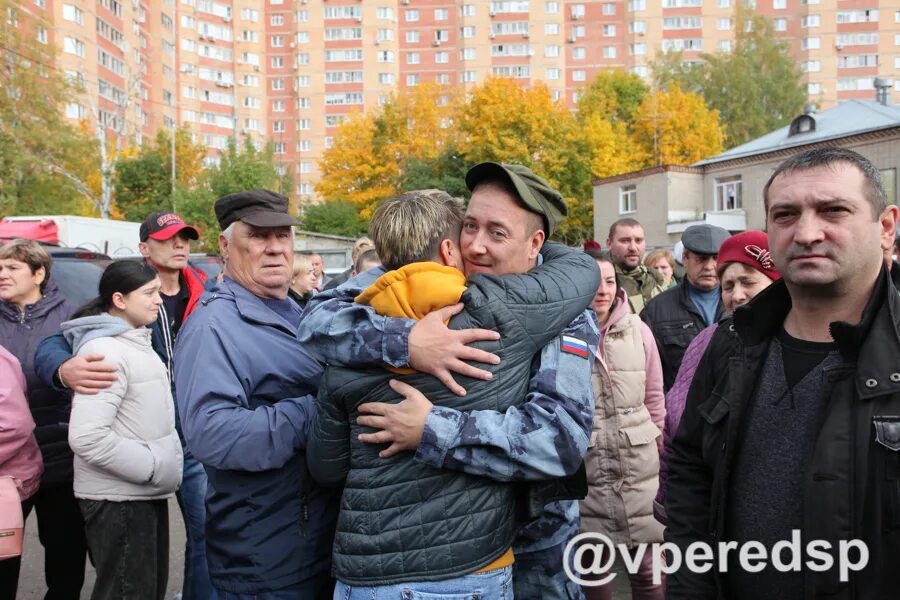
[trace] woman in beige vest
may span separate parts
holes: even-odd
[[[581,502],[581,531],[602,533],[615,544],[627,546],[633,560],[639,560],[637,572],[629,575],[633,599],[662,600],[665,585],[652,583],[651,566],[652,554],[648,547],[638,548],[639,544],[661,542],[663,527],[653,516],[653,500],[657,490],[661,433],[665,417],[662,370],[656,345],[650,329],[635,315],[630,312],[624,290],[619,289],[613,264],[607,258],[596,258],[601,272],[601,282],[592,305],[601,327],[601,342],[597,352],[592,378],[595,397],[594,424],[589,447],[585,460],[589,489],[587,497]],[[612,583],[600,586],[585,586],[584,590],[587,600],[612,599]],[[610,565],[610,556],[594,557],[591,564]]]

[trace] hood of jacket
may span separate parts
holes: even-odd
[[[434,262],[419,262],[406,265],[399,269],[387,272],[354,299],[357,303],[370,305],[380,315],[392,317],[403,317],[421,319],[432,311],[456,304],[466,290],[465,275],[457,269]]]
[[[71,346],[74,354],[77,354],[81,347],[89,341],[102,337],[111,337],[118,336],[135,328],[124,320],[106,313],[98,315],[79,318],[67,321],[60,325],[64,336]],[[140,328],[147,332],[148,337],[150,332],[145,328]]]
[[[25,307],[25,320],[40,319],[44,317],[50,312],[60,305],[64,303],[65,299],[62,295],[55,281],[51,278],[48,282],[42,297],[36,302]],[[12,321],[21,321],[21,313],[16,305],[6,302],[0,302],[0,316]]]

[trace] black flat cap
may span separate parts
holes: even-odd
[[[716,226],[707,224],[691,225],[683,232],[681,240],[685,249],[690,251],[695,254],[708,256],[717,255],[722,244],[726,239],[730,237],[730,233],[723,228]]]
[[[287,197],[268,190],[256,189],[248,191],[234,193],[219,198],[215,203],[215,213],[221,229],[225,229],[234,222],[239,220],[256,227],[278,227],[299,225],[295,217],[290,214],[288,209],[289,203]]]

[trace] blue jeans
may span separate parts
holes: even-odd
[[[335,586],[334,600],[513,600],[512,567],[505,567],[483,573],[473,574],[435,582],[418,582],[379,586],[365,586],[351,587],[339,581]]]
[[[176,495],[185,526],[186,538],[182,600],[214,600],[218,597],[210,581],[206,556],[205,529],[205,502],[207,478],[204,468],[183,444],[184,463],[182,484]]]

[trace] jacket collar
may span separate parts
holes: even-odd
[[[679,300],[683,308],[702,319],[704,318],[700,311],[696,306],[690,296],[690,291],[691,285],[685,276],[683,283],[677,286],[679,296]],[[724,312],[724,305],[722,301],[720,292],[714,322],[718,322]]]
[[[51,278],[48,282],[43,294],[41,298],[36,302],[25,306],[26,320],[41,318],[47,315],[47,314],[65,301],[55,281]],[[0,301],[0,315],[12,321],[19,321],[21,317],[18,307],[11,303]]]
[[[292,335],[297,334],[288,327],[286,322],[267,306],[261,299],[244,288],[228,277],[225,277],[219,287],[217,293],[223,297],[232,296],[239,314],[245,320],[282,329]]]
[[[864,309],[859,324],[853,324],[837,321],[831,323],[829,328],[841,354],[847,362],[856,362],[856,386],[860,399],[889,393],[900,392],[900,368],[892,362],[894,357],[900,356],[900,295],[895,287],[894,279],[900,280],[884,266],[873,291]],[[771,339],[782,325],[793,303],[783,279],[770,285],[748,304],[737,309],[734,314],[734,325],[736,331],[746,345],[756,345]]]

